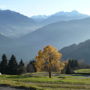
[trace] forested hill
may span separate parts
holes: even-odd
[[[63,56],[63,58],[64,60],[71,59],[83,60],[87,63],[90,63],[90,40],[86,40],[88,41],[81,42],[80,44],[74,44],[70,46],[64,48],[60,50],[62,52]]]

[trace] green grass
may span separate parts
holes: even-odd
[[[21,87],[32,88],[36,88],[36,90],[90,90],[90,78],[82,75],[72,74],[74,75],[68,75],[62,74],[62,75],[59,73],[52,73],[54,74],[58,74],[58,76],[52,76],[52,78],[50,78],[48,77],[48,73],[44,72],[39,72],[37,73],[33,73],[29,74],[28,72],[28,74],[20,75],[0,75],[0,84],[4,84],[17,87]]]
[[[77,73],[90,73],[90,69],[80,69],[78,70],[74,71]]]

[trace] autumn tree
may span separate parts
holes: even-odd
[[[58,50],[52,46],[50,45],[46,46],[42,51],[41,49],[38,53],[38,56],[36,56],[36,67],[37,71],[40,71],[44,69],[44,67],[48,69],[47,70],[49,74],[49,78],[51,78],[51,75],[52,69],[55,65],[59,70],[60,66],[60,59],[62,55],[59,51],[58,53]]]

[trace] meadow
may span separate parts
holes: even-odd
[[[13,87],[25,88],[25,90],[27,89],[38,90],[90,90],[90,77],[87,73],[86,75],[80,74],[62,74],[54,72],[52,74],[52,78],[50,78],[48,77],[48,73],[46,72],[38,72],[36,73],[29,73],[21,75],[0,75],[0,84],[3,85],[7,85]],[[82,73],[85,72],[90,73],[90,69],[81,69],[79,70],[74,71],[78,73],[80,72]]]

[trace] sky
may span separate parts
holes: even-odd
[[[90,15],[90,0],[0,0],[0,9],[5,10],[7,9],[18,12],[25,15],[30,17],[34,15],[50,15],[56,13],[56,12],[65,11],[69,12],[73,10],[76,10],[82,13]]]

